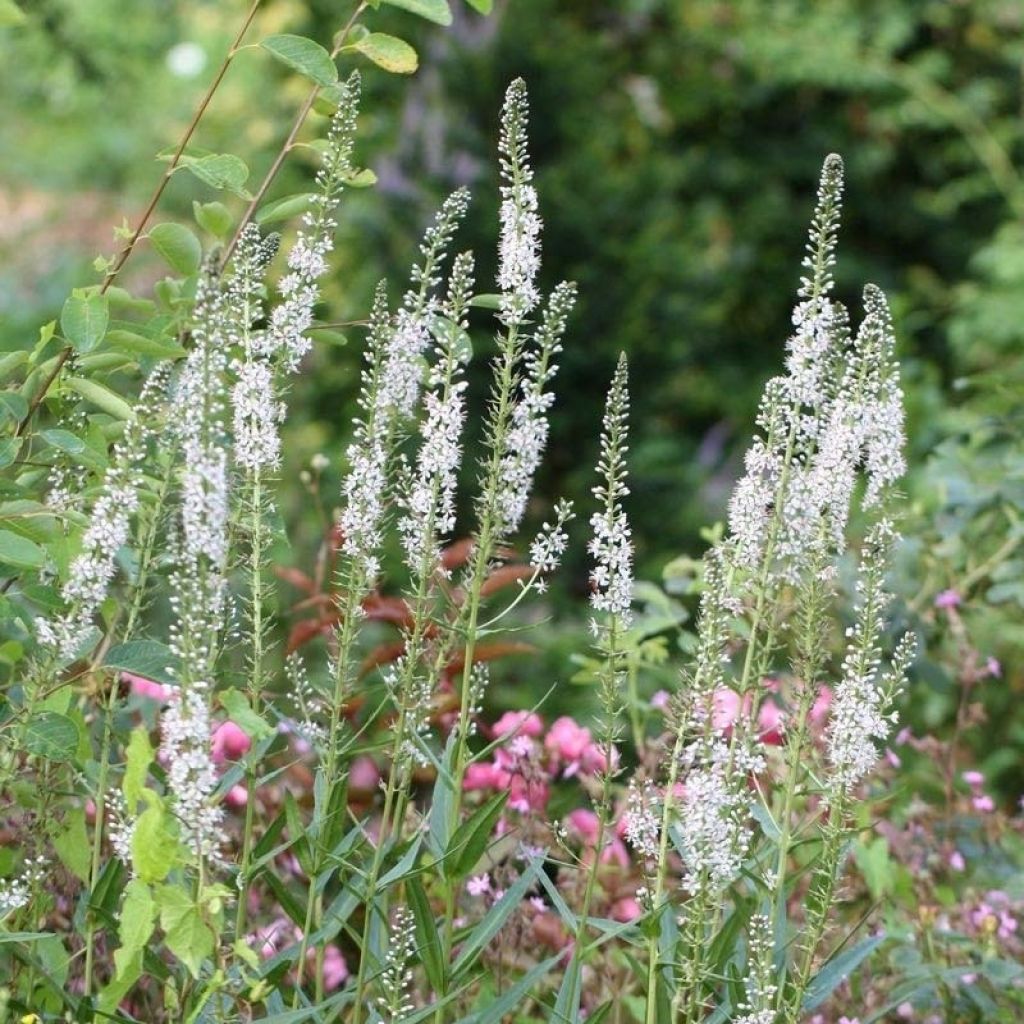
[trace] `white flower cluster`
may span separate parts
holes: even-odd
[[[630,783],[624,817],[624,834],[626,842],[644,857],[654,859],[659,855],[661,831],[661,818],[660,801],[652,784],[648,780],[640,787],[634,778]]]
[[[777,1015],[773,1007],[778,988],[775,978],[775,969],[773,953],[774,943],[771,918],[763,914],[755,914],[750,918],[747,947],[747,966],[744,984],[746,996],[737,1007],[741,1015],[734,1018],[734,1024],[776,1024]]]
[[[565,526],[573,518],[572,503],[562,498],[556,503],[554,521],[545,522],[530,547],[530,563],[536,571],[542,574],[549,574],[556,570],[568,545],[568,536]]]
[[[423,401],[425,413],[418,424],[421,440],[414,474],[401,500],[404,510],[399,526],[410,572],[417,577],[432,570],[440,560],[439,539],[455,528],[457,475],[462,456],[461,438],[466,418],[465,382],[462,378],[470,350],[462,342],[467,325],[464,316],[472,292],[473,258],[469,252],[460,254],[454,259],[446,304],[434,321],[439,340],[435,346],[436,362],[430,370],[427,393]]]
[[[399,907],[394,914],[389,931],[389,938],[383,971],[380,977],[380,989],[384,994],[377,998],[377,1009],[383,1024],[398,1024],[416,1009],[412,994],[413,972],[411,967],[416,950],[415,923],[412,913],[404,907]]]
[[[787,344],[787,374],[768,383],[758,421],[764,436],[755,439],[745,458],[745,475],[736,486],[728,512],[737,564],[753,570],[773,539],[773,569],[784,582],[796,583],[809,566],[824,572],[830,558],[841,548],[859,475],[867,476],[864,506],[871,509],[904,471],[902,394],[893,354],[894,340],[886,299],[879,289],[869,285],[864,292],[865,317],[855,338],[851,338],[847,312],[828,296],[831,287],[842,186],[842,163],[837,156],[825,161],[804,267],[811,276],[802,279],[801,300],[793,314],[794,331]]]
[[[208,686],[205,682],[192,680],[187,689],[177,688],[171,693],[168,704],[161,717],[161,733],[160,756],[167,769],[168,786],[174,797],[174,807],[186,843],[197,857],[219,861],[221,848],[227,839],[223,829],[224,810],[212,799],[218,783],[218,777],[211,755],[211,728]]]
[[[877,744],[886,740],[892,729],[894,718],[890,710],[896,691],[902,687],[906,672],[915,654],[915,642],[909,634],[902,638],[894,652],[888,669],[884,671],[880,642],[884,624],[883,615],[890,600],[882,585],[887,555],[895,536],[891,523],[883,517],[874,527],[867,540],[862,558],[862,575],[858,582],[860,606],[855,624],[849,629],[841,680],[835,688],[826,738],[828,759],[832,770],[830,782],[836,791],[848,793],[873,769],[878,759]]]
[[[628,371],[624,354],[619,361],[606,402],[601,439],[601,451],[598,467],[603,482],[592,491],[605,507],[591,516],[592,537],[588,544],[588,550],[595,562],[590,578],[592,589],[591,604],[594,609],[616,617],[623,626],[629,625],[633,585],[633,548],[629,524],[621,502],[628,495],[626,462],[628,430]]]
[[[343,506],[340,516],[344,550],[370,580],[377,575],[388,480],[387,467],[400,425],[415,411],[423,381],[423,364],[438,303],[431,291],[440,280],[438,273],[454,231],[465,212],[469,194],[459,189],[445,201],[425,235],[421,250],[424,262],[413,267],[412,277],[420,289],[407,292],[403,307],[391,322],[383,283],[378,287],[370,320],[370,335],[358,401],[361,413],[354,421],[353,441],[346,450],[350,468],[342,483]],[[437,423],[444,426],[449,435],[460,414],[457,406],[462,397],[434,410]],[[464,279],[471,266],[464,260],[453,267],[452,289],[468,285]],[[441,460],[449,463],[452,456],[450,448]]]
[[[506,537],[518,529],[525,514],[535,475],[542,459],[549,435],[548,413],[554,401],[554,394],[546,389],[558,370],[553,358],[560,352],[568,315],[575,304],[576,290],[573,284],[563,281],[552,292],[534,342],[523,358],[524,370],[520,390],[511,413],[510,424],[504,441],[499,470],[499,489],[496,501],[500,524],[499,533]]]
[[[498,284],[501,294],[501,319],[509,326],[522,322],[540,300],[536,279],[541,263],[540,236],[542,224],[538,211],[538,201],[527,150],[528,101],[525,82],[517,78],[507,89],[502,114],[499,154],[501,173],[506,184],[501,187],[500,230]]]
[[[286,405],[275,398],[275,380],[271,365],[264,361],[239,362],[236,368],[236,380],[232,389],[234,452],[235,461],[246,469],[275,468],[280,464],[280,441],[279,426],[285,418]]]
[[[12,878],[0,880],[0,921],[13,911],[24,908],[31,898],[33,888],[43,881],[46,875],[47,861],[42,855],[32,859],[28,859],[20,874]]]
[[[168,365],[160,365],[148,377],[121,439],[113,448],[110,465],[91,513],[89,524],[82,538],[81,550],[71,563],[68,578],[62,589],[62,597],[69,609],[53,620],[37,619],[37,632],[40,642],[64,660],[72,659],[88,639],[95,614],[106,597],[116,571],[116,555],[129,539],[133,517],[138,508],[141,465],[152,430],[142,416],[153,416],[153,402],[167,387]]]
[[[739,874],[753,836],[750,820],[753,803],[747,784],[749,774],[764,771],[764,759],[752,752],[742,740],[733,747],[720,736],[706,743],[695,744],[684,755],[684,760],[692,762],[699,757],[685,776],[685,789],[678,821],[679,847],[683,860],[682,887],[692,894],[702,889],[717,892],[731,884]]]

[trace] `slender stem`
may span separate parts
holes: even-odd
[[[171,178],[177,169],[184,152],[241,45],[243,39],[252,23],[262,0],[253,0],[243,23],[207,91],[200,102],[131,236],[118,255],[113,266],[107,273],[99,289],[101,295],[107,292],[133,251],[157,206]],[[58,355],[53,369],[39,390],[30,401],[25,415],[17,427],[16,436],[22,436],[48,392],[50,387],[73,352],[72,346],[65,346]]]
[[[223,255],[221,265],[226,265],[237,245],[244,229],[252,219],[290,152],[294,148],[298,135],[322,89],[321,85],[316,85],[310,91],[294,121],[287,137],[248,205]],[[366,0],[361,0],[342,29],[331,52],[332,61],[340,53],[349,33],[367,6]]]

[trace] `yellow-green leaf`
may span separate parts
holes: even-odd
[[[385,4],[405,10],[442,26],[449,26],[452,22],[452,14],[447,0],[382,0]]]
[[[93,381],[82,378],[70,377],[64,381],[66,386],[105,412],[117,419],[126,420],[132,416],[132,410],[129,404],[109,389]]]
[[[359,52],[379,66],[392,73],[409,74],[414,73],[418,66],[418,58],[415,50],[406,42],[396,37],[382,33],[370,33],[345,49],[353,49]]]
[[[183,275],[187,276],[197,271],[202,257],[202,247],[197,237],[187,228],[179,224],[165,223],[157,225],[150,230],[148,237],[155,250],[172,269]]]

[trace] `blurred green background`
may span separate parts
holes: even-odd
[[[476,248],[483,281],[494,275],[497,114],[507,81],[524,75],[532,97],[532,147],[546,228],[543,277],[548,288],[563,276],[579,281],[581,300],[566,343],[550,451],[534,512],[541,517],[557,494],[588,502],[604,388],[620,348],[632,359],[634,428],[632,513],[641,571],[654,579],[675,554],[700,551],[699,528],[721,517],[765,378],[780,370],[818,168],[831,150],[845,156],[848,181],[837,288],[854,309],[865,280],[887,289],[896,310],[911,419],[910,515],[900,583],[907,615],[928,623],[936,592],[961,589],[974,641],[1001,661],[1005,682],[988,696],[995,773],[1008,791],[1019,790],[1024,717],[1013,713],[1022,684],[1024,581],[1020,518],[1024,503],[1024,467],[1019,440],[1024,414],[1024,124],[1024,6],[1014,0],[732,0],[499,0],[489,18],[453,1],[454,26],[444,30],[388,8],[370,14],[372,28],[404,35],[418,48],[422,66],[410,80],[368,69],[359,155],[378,175],[377,187],[348,196],[328,298],[332,321],[364,317],[374,282],[386,275],[398,297],[421,230],[441,197],[457,185],[470,184],[476,197],[461,242]],[[174,146],[247,10],[243,0],[32,0],[23,23],[0,29],[0,167],[0,349],[29,346],[72,287],[97,280],[90,261],[116,249],[111,227],[136,220],[164,167],[154,156]],[[199,148],[241,155],[260,180],[308,87],[255,48],[236,59],[194,141]],[[324,489],[335,488],[359,358],[358,331],[345,348],[320,346],[292,391],[288,476],[321,450],[332,459]],[[250,37],[294,31],[328,42],[351,9],[339,0],[265,0]],[[922,729],[947,722],[958,699],[956,680],[938,659],[920,671],[908,704]],[[289,489],[295,563],[311,559],[318,528],[298,488]],[[176,175],[162,202],[161,217],[190,220],[192,200],[218,198],[196,181]],[[287,164],[270,197],[302,191],[314,164],[298,155]],[[155,261],[141,248],[123,280],[142,289],[159,276]],[[566,578],[578,596],[586,587],[580,542]],[[472,391],[482,401],[487,371],[480,359]]]

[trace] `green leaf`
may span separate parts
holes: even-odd
[[[484,293],[473,296],[468,303],[471,307],[493,310],[498,310],[501,308],[502,296],[496,293]]]
[[[448,26],[452,24],[452,14],[447,0],[382,0],[382,2],[391,6],[403,9],[442,26]]]
[[[78,745],[78,730],[73,720],[67,716],[53,711],[43,711],[34,715],[27,725],[24,743],[26,750],[30,753],[52,761],[68,761],[73,757]]]
[[[170,338],[150,338],[132,331],[118,328],[109,330],[104,340],[105,346],[133,355],[150,356],[160,359],[180,359],[186,354],[185,349]]]
[[[5,28],[22,24],[27,20],[25,15],[13,0],[0,0],[0,28]]]
[[[415,50],[406,42],[396,37],[382,33],[370,33],[346,48],[355,50],[363,55],[382,68],[392,73],[409,74],[415,72],[418,66],[418,58]]]
[[[518,879],[507,889],[502,897],[493,905],[485,916],[475,927],[462,945],[461,950],[452,970],[453,978],[470,968],[513,911],[518,907],[527,892],[535,882],[542,864],[541,858],[536,858],[531,861]]]
[[[126,420],[132,417],[132,409],[129,404],[109,389],[93,381],[82,378],[70,377],[65,379],[64,384],[79,395],[116,419]]]
[[[41,431],[39,436],[51,446],[70,455],[78,455],[86,450],[86,443],[76,435],[66,430],[56,428]]]
[[[281,62],[304,75],[321,86],[329,86],[338,82],[338,70],[328,51],[313,40],[302,36],[286,34],[268,36],[258,44]]]
[[[54,848],[63,864],[82,882],[88,883],[90,874],[90,843],[86,828],[84,808],[75,808],[67,814],[63,829],[53,842]]]
[[[180,160],[180,165],[206,184],[218,190],[227,190],[244,199],[249,199],[252,195],[243,187],[249,176],[249,168],[242,159],[232,154],[210,154],[199,157],[193,156],[183,156]]]
[[[466,0],[467,4],[482,15],[488,15],[492,13],[493,7],[493,0]]]
[[[177,656],[162,643],[148,640],[140,640],[114,646],[108,651],[103,663],[105,667],[131,673],[157,682],[174,684],[177,678],[175,674],[178,664]]]
[[[18,534],[8,530],[0,530],[0,563],[21,568],[27,568],[32,569],[41,567],[45,562],[46,556],[44,550],[36,543]]]
[[[160,923],[165,935],[165,945],[187,968],[194,978],[199,978],[203,960],[211,956],[214,950],[215,936],[203,918],[202,908],[193,901],[188,894],[175,886],[163,886],[158,893],[158,901],[160,908]]]
[[[202,247],[197,237],[185,226],[173,223],[164,223],[154,226],[149,232],[148,237],[155,250],[173,270],[185,276],[195,273],[198,269],[202,258]]]
[[[3,354],[0,358],[0,382],[6,381],[9,376],[24,363],[28,360],[29,354],[26,350],[20,349],[15,351]]]
[[[251,708],[247,698],[238,689],[230,689],[218,695],[220,702],[232,720],[253,740],[259,740],[275,734],[276,730],[256,713]]]
[[[820,1006],[829,996],[887,937],[883,934],[878,934],[868,938],[830,960],[811,981],[804,995],[801,1011],[808,1012]]]
[[[124,797],[129,813],[134,813],[138,801],[142,799],[149,768],[153,761],[154,751],[146,729],[140,726],[133,730],[126,751],[126,765],[122,788]]]
[[[128,960],[143,952],[155,928],[157,909],[150,887],[138,877],[128,883],[119,919],[118,931],[121,945],[115,956],[118,967],[118,975],[122,975],[121,962]]]
[[[170,831],[162,804],[155,798],[138,819],[133,830],[131,844],[133,866],[137,875],[146,882],[157,883],[165,879],[178,858],[178,838]]]
[[[232,226],[233,220],[230,212],[224,204],[217,201],[203,204],[193,200],[193,212],[197,223],[201,228],[217,238],[225,238]]]
[[[0,468],[5,468],[13,464],[22,445],[23,437],[10,437],[0,440]]]
[[[65,301],[60,318],[61,328],[64,336],[78,353],[83,354],[89,352],[97,346],[105,334],[109,320],[109,305],[106,297],[98,294],[87,296],[75,293]]]
[[[0,412],[5,413],[12,421],[20,421],[26,417],[28,409],[28,404],[25,398],[16,392],[12,391],[0,392]]]
[[[559,953],[537,964],[494,1000],[489,1002],[485,1007],[459,1019],[455,1024],[500,1024],[506,1015],[520,1005],[532,988],[551,971],[565,954]]]
[[[260,226],[284,220],[306,211],[314,197],[314,193],[302,193],[284,197],[261,207],[255,216],[255,220]]]
[[[407,879],[405,889],[410,908],[414,916],[417,948],[429,982],[435,992],[445,991],[444,976],[445,962],[436,921],[427,896],[419,876],[413,876]]]
[[[508,796],[508,792],[500,792],[475,810],[472,816],[457,829],[446,852],[442,868],[445,874],[451,878],[461,878],[468,874],[477,863],[487,847],[493,833],[495,824],[503,811]]]

